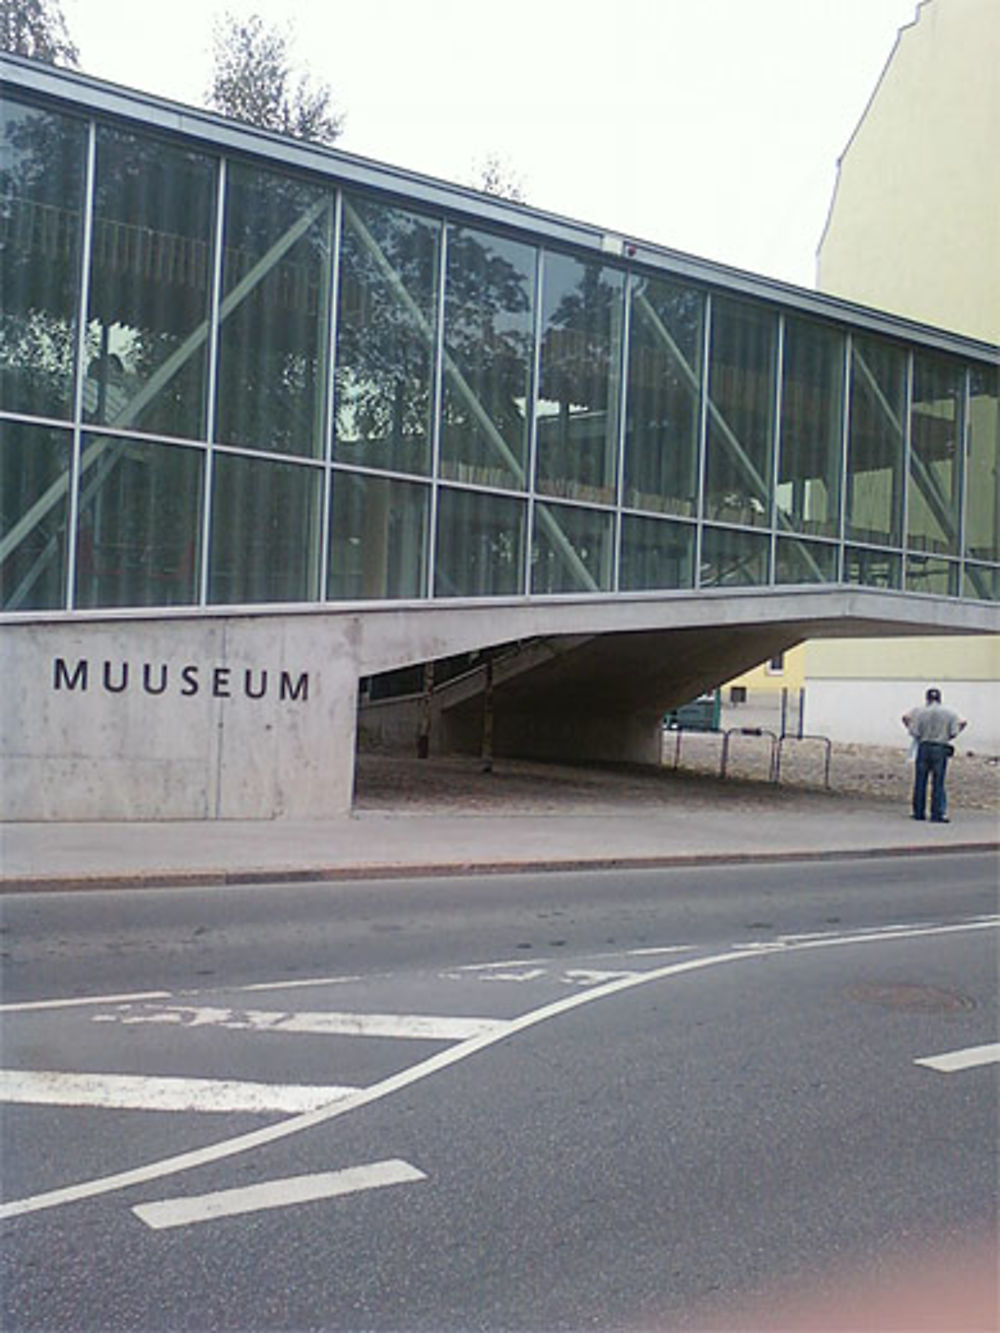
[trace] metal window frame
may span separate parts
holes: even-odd
[[[68,490],[66,585],[64,602],[67,610],[76,610],[77,545],[78,541],[83,425],[83,397],[86,365],[87,315],[89,302],[96,175],[96,124],[92,119],[87,126],[85,185],[83,196],[83,229],[81,241],[79,295],[77,311],[77,335],[72,416],[72,444],[70,482]]]
[[[997,346],[830,295],[698,257],[647,240],[616,235],[612,254],[608,229],[352,154],[232,121],[212,112],[109,83],[78,72],[6,55],[0,73],[0,85],[79,115],[129,121],[156,134],[196,140],[211,151],[267,160],[286,171],[322,176],[335,185],[361,188],[409,205],[520,235],[531,242],[588,251],[602,262],[650,269],[865,330],[978,359],[998,360]]]
[[[752,300],[777,319],[768,524],[770,543],[768,585],[775,585],[778,532],[777,484],[780,467],[784,341],[787,316],[804,315],[841,331],[844,336],[837,578],[842,584],[846,573],[848,476],[855,334],[872,334],[905,346],[906,381],[899,541],[883,547],[901,559],[901,589],[906,592],[912,481],[912,418],[915,358],[918,351],[941,352],[963,360],[956,593],[962,599],[966,556],[973,364],[1000,362],[998,350],[989,344],[643,242],[608,236],[602,229],[347,154],[225,121],[220,117],[61,70],[5,56],[0,73],[0,85],[31,105],[84,118],[87,134],[72,418],[51,423],[72,432],[68,503],[65,610],[76,611],[77,552],[82,481],[87,320],[94,243],[97,139],[102,122],[184,143],[217,159],[212,280],[206,334],[208,340],[204,440],[169,440],[198,447],[204,455],[201,551],[196,607],[218,609],[208,602],[215,458],[217,425],[219,336],[223,313],[222,272],[228,169],[236,157],[282,173],[308,176],[332,197],[333,208],[323,451],[320,459],[281,456],[281,461],[323,467],[317,579],[319,604],[327,603],[333,472],[368,470],[335,463],[337,344],[345,188],[356,188],[374,201],[419,212],[440,230],[433,351],[430,475],[405,478],[431,487],[422,596],[434,598],[445,349],[445,312],[449,234],[458,225],[482,229],[531,245],[535,255],[533,329],[530,368],[527,475],[523,492],[447,481],[447,486],[526,499],[523,594],[532,594],[532,563],[537,505],[548,501],[613,512],[611,592],[620,590],[633,288],[643,277],[656,276],[688,286],[701,297],[702,321],[699,377],[697,487],[694,553],[693,590],[701,588],[714,301],[717,296]],[[547,255],[554,249],[585,263],[598,263],[622,274],[614,500],[607,507],[537,494],[538,430],[544,281]],[[127,426],[107,432],[123,439],[159,438]],[[3,419],[42,421],[21,413],[0,412]],[[682,515],[652,515],[684,522]]]

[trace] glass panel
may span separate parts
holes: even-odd
[[[439,493],[435,575],[435,595],[444,597],[516,595],[523,592],[526,526],[526,503],[517,499],[442,488]]]
[[[420,474],[429,474],[440,232],[437,222],[358,198],[344,197],[336,377],[336,457],[339,461]]]
[[[966,489],[966,552],[978,559],[1000,559],[1000,403],[998,397],[1000,374],[995,367],[980,365],[972,367],[970,388],[969,427],[969,446]]]
[[[212,529],[208,600],[213,603],[243,604],[264,602],[309,601],[318,598],[318,564],[323,473],[317,468],[216,453],[213,490]]]
[[[964,395],[965,368],[954,361],[920,352],[915,355],[911,418],[910,483],[907,507],[907,545],[914,549],[957,554],[959,537],[961,466],[963,442],[962,402]]]
[[[449,233],[445,309],[445,349],[440,474],[448,478],[499,487],[526,489],[533,342],[536,251],[526,245],[478,232],[457,229]]]
[[[777,320],[775,312],[717,296],[712,304],[708,426],[705,493],[705,517],[755,526],[769,526],[770,512]]]
[[[801,533],[838,536],[839,528],[844,362],[844,336],[822,325],[790,316],[785,323],[783,358],[777,503],[780,524]]]
[[[546,253],[544,258],[541,365],[537,418],[537,489],[542,493],[589,501],[614,503],[618,452],[618,419],[624,274],[595,263],[585,263],[560,254]]]
[[[622,543],[620,577],[621,591],[687,588],[693,586],[695,526],[627,515],[622,520]]]
[[[17,105],[4,97],[0,102],[0,329],[0,407],[6,410],[58,417],[71,416],[76,336],[86,139],[84,126],[65,117]]]
[[[901,556],[892,552],[861,547],[848,546],[845,550],[844,583],[896,589],[901,586]]]
[[[414,598],[426,595],[427,542],[430,492],[428,486],[363,475],[337,472],[334,476],[331,503],[328,597],[332,600],[362,598]]]
[[[903,482],[903,429],[906,395],[906,356],[901,348],[883,341],[859,336],[853,340],[846,515],[846,536],[883,544],[900,544]]]
[[[84,388],[86,418],[99,423],[198,438],[203,435],[216,166],[214,160],[163,142],[101,127],[98,131],[96,196],[87,334],[87,376]]]
[[[910,553],[906,558],[906,591],[911,592],[958,596],[959,590],[959,566],[957,562]]]
[[[280,453],[323,456],[324,401],[328,374],[327,355],[333,196],[296,180],[234,164],[227,175],[216,439]]]
[[[80,515],[77,542],[76,606],[83,607],[158,606],[191,604],[197,600],[197,577],[203,495],[203,453],[196,449],[111,438],[85,437],[81,462]]]
[[[624,503],[629,506],[688,516],[696,514],[698,485],[701,362],[702,358],[704,297],[700,292],[668,281],[633,277],[630,288],[630,321],[624,481]]]
[[[759,586],[768,584],[770,538],[765,534],[707,527],[703,531],[701,567],[701,586]]]
[[[779,537],[777,541],[775,582],[779,584],[801,584],[837,581],[837,547],[822,543],[802,541],[789,537]]]
[[[981,600],[1000,601],[1000,567],[978,566],[967,562],[964,569],[963,590],[963,597]]]
[[[0,606],[6,611],[56,609],[66,606],[67,523],[73,437],[68,432],[38,428],[0,420]]]
[[[538,503],[535,509],[532,560],[532,592],[539,593],[610,590],[612,584],[614,537],[614,517],[607,512]]]

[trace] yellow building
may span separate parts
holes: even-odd
[[[834,194],[818,253],[817,286],[826,293],[1000,344],[1000,4],[997,0],[922,0],[912,22],[901,29],[882,74],[840,160]],[[786,681],[765,666],[733,683],[751,693],[779,689],[797,677],[805,681],[807,730],[843,740],[902,745],[901,712],[921,699],[926,685],[940,685],[946,701],[970,719],[962,742],[978,752],[1000,753],[1000,639],[984,638],[813,641],[785,655]],[[1000,477],[973,498],[986,530],[995,529],[1000,508]],[[974,422],[975,429],[998,430],[995,414],[991,423]]]
[[[990,342],[1000,342],[1000,10],[996,0],[922,0],[912,23],[902,28],[875,90],[838,164],[838,177],[818,253],[817,285],[820,290]]]

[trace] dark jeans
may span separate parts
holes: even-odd
[[[920,741],[916,757],[912,806],[914,818],[925,819],[927,785],[931,782],[931,820],[942,820],[946,815],[945,779],[949,746],[943,743]]]

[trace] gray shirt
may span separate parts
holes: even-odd
[[[919,741],[946,743],[956,737],[964,725],[958,714],[939,703],[932,703],[907,714],[904,720],[911,735]]]

